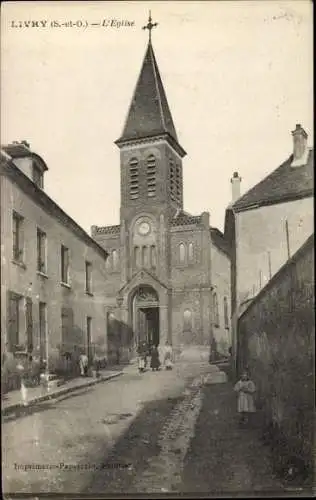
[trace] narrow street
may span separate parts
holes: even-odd
[[[270,468],[268,451],[259,441],[255,430],[238,429],[231,384],[224,381],[222,372],[207,362],[183,362],[177,364],[173,371],[148,372],[139,375],[135,366],[129,366],[125,374],[120,377],[58,400],[40,404],[29,415],[11,420],[7,419],[3,425],[3,491],[8,494],[12,492],[92,494],[147,493],[223,493],[260,491],[279,492],[284,488],[273,476]],[[21,470],[27,465],[34,469]],[[35,470],[36,464],[42,468]]]
[[[88,488],[92,477],[103,478],[109,473],[114,475],[117,470],[99,469],[102,464],[106,463],[106,467],[111,467],[109,454],[115,443],[120,447],[119,439],[128,429],[132,434],[123,440],[124,444],[123,448],[129,452],[124,454],[124,463],[112,462],[112,467],[132,463],[132,470],[122,469],[124,476],[133,475],[133,471],[141,458],[143,447],[154,454],[151,439],[157,437],[163,426],[164,418],[168,416],[179,399],[183,398],[183,392],[190,381],[202,373],[208,373],[211,368],[207,363],[183,363],[176,364],[174,371],[147,372],[140,375],[135,365],[129,366],[123,376],[59,399],[39,404],[28,414],[17,419],[5,418],[3,424],[3,492],[65,492],[76,493]],[[142,424],[143,420],[150,423],[149,427]],[[133,434],[135,424],[138,430]],[[36,465],[41,466],[40,470],[35,469]]]

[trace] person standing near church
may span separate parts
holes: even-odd
[[[154,345],[151,350],[151,361],[150,366],[153,372],[154,371],[158,371],[160,367],[160,362],[159,357],[158,346]]]
[[[167,370],[171,370],[173,366],[172,359],[173,355],[172,350],[172,348],[168,341],[166,341],[164,351],[164,365],[166,369]]]
[[[81,353],[83,354],[80,354],[79,359],[80,372],[81,376],[87,376],[88,374],[88,357],[85,353]]]
[[[240,379],[234,387],[234,391],[238,393],[237,410],[240,416],[240,424],[243,425],[248,424],[250,415],[254,414],[256,411],[254,399],[254,394],[256,391],[256,387],[254,383],[250,378],[247,372],[244,371]]]

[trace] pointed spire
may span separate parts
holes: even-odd
[[[168,134],[178,145],[185,154],[178,142],[176,131],[161,78],[151,42],[150,36],[139,76],[125,123],[122,135],[115,143],[118,145],[130,140],[150,137],[163,134]],[[148,29],[150,34],[156,23],[153,24],[150,15],[148,25],[142,29]]]

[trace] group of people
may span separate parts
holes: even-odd
[[[140,372],[144,372],[147,367],[147,358],[150,358],[150,367],[152,371],[158,371],[162,365],[167,370],[171,370],[173,366],[173,359],[172,347],[167,340],[163,349],[159,348],[158,345],[149,345],[144,341],[139,344],[138,351],[138,368]]]

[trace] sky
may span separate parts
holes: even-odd
[[[6,144],[15,140],[28,140],[32,150],[42,156],[49,168],[45,176],[45,191],[80,225],[89,233],[92,225],[100,226],[118,224],[120,201],[119,151],[114,142],[121,134],[148,41],[148,32],[141,29],[147,22],[149,8],[158,26],[152,33],[153,46],[180,143],[188,154],[184,159],[184,209],[194,215],[209,210],[211,225],[223,230],[225,210],[231,199],[230,177],[237,170],[242,179],[240,192],[244,193],[282,163],[292,152],[292,129],[300,122],[309,135],[309,145],[313,145],[313,93],[312,2],[301,0],[282,2],[274,0],[251,1],[159,2],[9,2],[2,4],[1,33],[1,143]],[[27,27],[27,21],[46,21],[45,27]],[[77,26],[55,26],[70,22],[79,22]],[[118,26],[118,21],[128,21],[132,26]],[[104,21],[106,26],[90,26]]]

